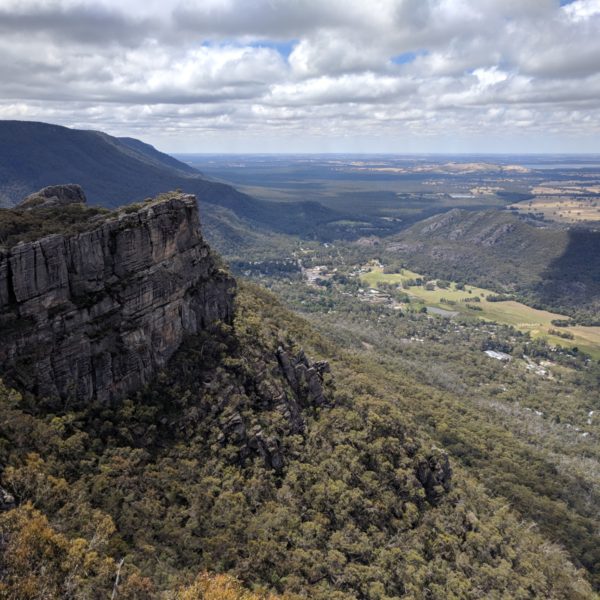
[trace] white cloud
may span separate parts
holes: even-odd
[[[474,70],[473,73],[478,80],[480,89],[485,89],[507,80],[509,75],[495,67],[496,66],[489,68],[479,68]]]
[[[600,0],[578,0],[564,6],[563,9],[569,19],[577,22],[587,20],[600,14]]]
[[[369,149],[390,148],[388,138],[407,136],[435,152],[437,140],[462,139],[465,144],[479,134],[484,140],[528,133],[545,149],[545,136],[559,136],[572,146],[580,138],[582,148],[600,150],[600,0],[577,0],[561,7],[558,0],[333,0],[127,0],[0,0],[0,117],[45,120],[142,137],[173,149],[260,149],[261,139],[270,140],[268,148],[289,149],[290,135],[297,149],[321,149],[323,137],[336,136],[348,151],[364,147],[359,140],[369,139]]]

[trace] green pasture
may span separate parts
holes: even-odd
[[[560,329],[552,325],[551,321],[557,319],[569,319],[566,316],[533,308],[515,301],[489,302],[484,298],[497,293],[487,289],[466,285],[464,290],[457,290],[455,282],[451,282],[449,288],[443,289],[437,287],[433,290],[428,290],[423,286],[412,286],[403,290],[412,298],[422,302],[426,305],[458,312],[462,314],[513,326],[522,331],[527,331],[534,337],[543,337],[551,344],[568,348],[576,346],[596,358],[600,358],[600,327],[577,326]],[[395,284],[401,286],[406,280],[422,279],[428,281],[426,277],[406,269],[397,274],[385,274],[381,268],[373,267],[370,272],[361,275],[361,280],[371,287],[376,287],[381,283]],[[575,335],[572,341],[548,333],[550,329],[557,329]],[[468,305],[480,307],[481,311],[468,309]],[[479,297],[480,302],[465,302],[475,297]],[[456,303],[452,305],[441,302],[442,298]]]

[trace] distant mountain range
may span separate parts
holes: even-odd
[[[98,131],[78,130],[40,122],[0,121],[0,206],[8,207],[14,205],[27,195],[43,187],[55,184],[76,183],[82,186],[90,203],[112,208],[176,189],[196,194],[201,204],[215,205],[232,211],[237,217],[274,231],[307,235],[325,224],[340,220],[344,216],[315,202],[301,202],[279,203],[259,200],[241,192],[228,185],[206,179],[199,171],[139,140],[131,138],[117,138]],[[220,219],[224,216],[223,211],[217,211]]]

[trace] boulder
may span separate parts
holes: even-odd
[[[86,204],[86,198],[83,189],[78,184],[65,184],[59,185],[48,186],[26,197],[22,202],[17,205],[18,209],[30,210],[43,207],[62,206],[73,204]]]
[[[16,503],[14,497],[8,492],[4,488],[0,487],[0,512],[9,510],[15,507]]]

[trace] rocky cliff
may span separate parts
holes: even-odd
[[[95,216],[75,229],[0,249],[0,376],[15,380],[38,396],[59,397],[66,401],[112,400],[138,388],[149,380],[170,358],[186,335],[195,334],[217,320],[228,322],[232,319],[235,281],[219,268],[200,233],[197,204],[195,196],[173,193],[124,210]]]

